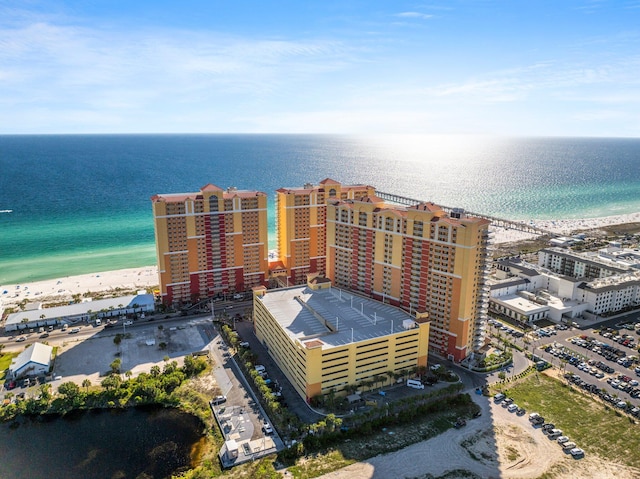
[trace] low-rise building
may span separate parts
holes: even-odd
[[[28,347],[16,357],[12,361],[8,371],[8,377],[14,379],[44,375],[50,371],[53,352],[53,347],[37,342]]]
[[[63,323],[72,323],[80,321],[88,321],[93,317],[99,318],[112,317],[134,313],[152,312],[156,309],[153,295],[141,291],[136,295],[132,295],[78,303],[50,308],[30,309],[9,315],[5,324],[5,331],[16,331],[45,326],[53,326]]]
[[[426,313],[415,312],[411,315],[399,308],[333,287],[327,278],[316,277],[308,280],[307,285],[271,290],[262,287],[254,288],[254,323],[255,333],[300,395],[307,401],[313,397],[333,390],[338,393],[346,392],[352,384],[360,390],[393,382],[395,374],[410,373],[420,366],[426,367],[429,341],[429,323]]]

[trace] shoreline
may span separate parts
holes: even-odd
[[[152,265],[55,278],[31,282],[7,284],[0,285],[0,299],[4,308],[12,307],[25,300],[36,302],[63,300],[77,294],[93,293],[116,292],[120,289],[126,290],[151,288],[159,286],[158,269],[156,265]],[[561,235],[565,235],[577,230],[584,230],[595,229],[606,226],[629,223],[640,223],[640,212],[634,213],[596,218],[522,221],[523,224],[540,227]],[[490,230],[494,232],[493,244],[498,244],[525,240],[538,236],[533,234],[510,229],[492,226]]]
[[[158,266],[145,266],[143,267],[122,269],[71,276],[27,283],[0,285],[0,297],[4,308],[12,307],[25,300],[32,302],[61,301],[78,294],[82,295],[88,292],[99,293],[123,290],[145,290],[159,285]]]
[[[521,221],[522,224],[542,228],[561,235],[568,235],[577,230],[588,230],[600,228],[607,226],[634,223],[640,223],[640,212],[633,213],[593,218],[544,220],[536,219]],[[519,241],[533,238],[539,235],[523,232],[511,229],[493,226],[489,229],[494,232],[493,244],[498,244]]]

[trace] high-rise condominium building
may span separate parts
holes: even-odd
[[[276,193],[277,234],[279,257],[286,272],[286,284],[294,285],[306,283],[307,274],[317,273],[326,274],[326,204],[329,199],[352,199],[374,194],[375,190],[372,186],[362,185],[343,185],[336,181],[327,178],[317,185],[307,184],[300,188],[280,188]]]
[[[427,312],[431,322],[430,335],[430,349],[458,361],[484,345],[485,320],[488,307],[488,287],[484,284],[487,277],[488,220],[467,216],[459,209],[448,214],[440,207],[431,203],[422,203],[407,207],[386,203],[375,195],[354,199],[329,201],[326,214],[327,234],[327,276],[335,286],[350,289],[411,311]]]
[[[168,305],[190,303],[221,294],[247,290],[254,286],[266,284],[268,277],[268,253],[267,194],[257,191],[244,191],[231,188],[224,190],[211,183],[201,188],[199,192],[174,194],[160,194],[152,197],[160,287],[163,303]]]

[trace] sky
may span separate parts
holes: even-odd
[[[640,137],[640,0],[470,0],[432,1],[320,0],[316,1],[170,0],[0,0],[0,134],[107,133],[240,133],[469,134],[515,136],[579,136]]]

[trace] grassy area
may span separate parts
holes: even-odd
[[[18,353],[4,353],[0,355],[0,381],[4,381],[7,369],[8,369],[11,363],[12,359],[18,355]]]
[[[582,448],[588,453],[592,454],[635,467],[640,467],[640,455],[636,454],[640,446],[640,426],[631,419],[594,399],[590,398],[579,392],[570,388],[567,384],[543,374],[536,373],[502,391],[510,397],[519,405],[526,408],[528,412],[538,412],[549,422],[553,423]]]
[[[313,478],[343,468],[357,461],[353,459],[348,459],[343,456],[342,452],[335,450],[319,455],[312,458],[301,458],[296,465],[288,468],[288,471],[292,474],[294,478]]]
[[[294,465],[288,467],[288,471],[292,474],[295,479],[308,479],[337,470],[355,462],[364,460],[378,455],[395,451],[416,443],[436,436],[451,428],[458,417],[471,417],[477,408],[474,403],[464,404],[451,404],[444,408],[437,411],[415,416],[410,422],[385,427],[370,434],[361,434],[336,442],[332,448],[314,454],[310,454],[298,459]]]

